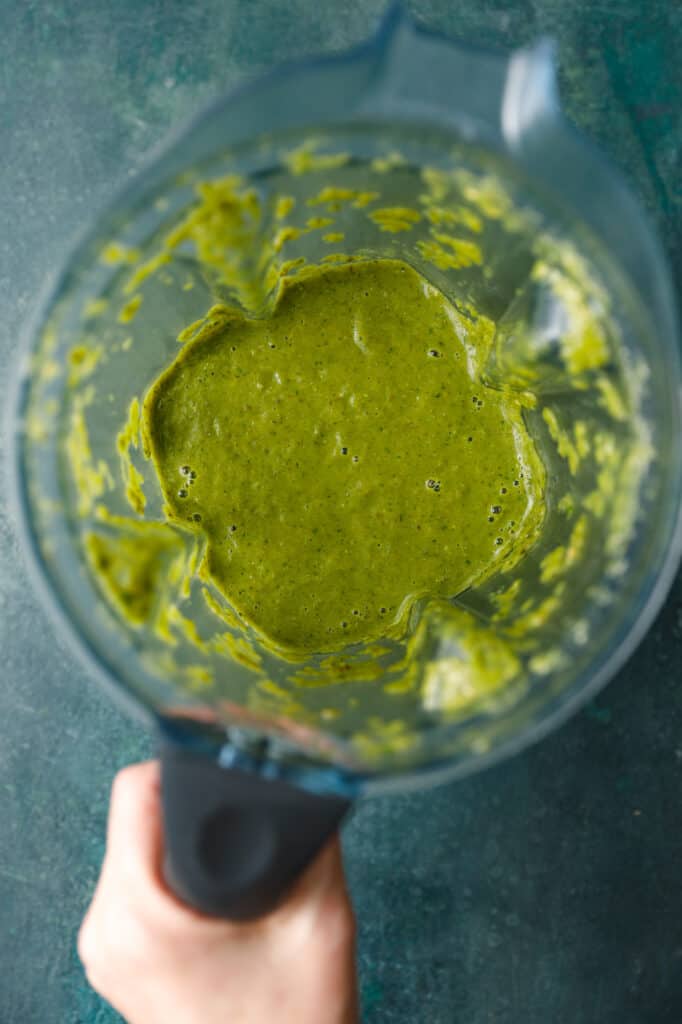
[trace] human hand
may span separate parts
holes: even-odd
[[[358,1017],[354,957],[355,929],[353,913],[345,883],[339,839],[335,838],[300,878],[282,906],[261,920],[241,924],[207,917],[180,902],[167,888],[161,876],[162,836],[159,763],[149,762],[125,768],[116,778],[112,789],[106,852],[96,892],[79,932],[78,949],[91,985],[132,1024],[356,1024]]]

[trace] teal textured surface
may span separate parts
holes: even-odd
[[[634,657],[595,703],[557,733],[513,761],[458,784],[412,796],[386,798],[361,805],[345,832],[347,865],[360,925],[359,956],[366,1024],[673,1024],[682,1019],[682,695],[682,579],[680,575],[665,607]],[[385,5],[377,0],[331,2],[210,0],[193,6],[173,0],[23,3],[0,0],[0,309],[0,380],[4,391],[18,332],[49,272],[62,261],[67,245],[169,130],[210,98],[282,59],[341,49],[360,41],[374,28]],[[149,738],[99,692],[50,629],[31,592],[0,494],[0,719],[4,725],[0,751],[0,1024],[109,1024],[120,1019],[89,989],[75,954],[75,932],[93,889],[102,855],[109,783],[117,767],[150,754]],[[426,0],[405,6],[424,23],[455,37],[509,47],[549,32],[559,43],[562,96],[570,116],[619,163],[660,227],[680,286],[682,282],[682,6],[663,0],[567,4],[560,0]]]

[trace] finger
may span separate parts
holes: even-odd
[[[317,905],[330,897],[347,898],[347,891],[340,840],[336,834],[323,848],[294,885],[282,909],[293,913],[303,906]]]
[[[112,787],[107,834],[107,860],[126,867],[127,872],[139,876],[142,880],[155,881],[159,878],[162,853],[162,823],[160,789],[160,771],[158,762],[150,761],[127,767],[117,774]]]
[[[192,927],[223,926],[223,921],[207,917],[183,902],[170,890],[163,875],[164,833],[161,794],[161,772],[159,761],[151,761],[129,766],[118,773],[113,782],[108,826],[106,854],[100,884],[106,883],[110,888],[110,878],[124,874],[126,885],[134,886],[134,900],[139,912],[144,907],[148,920],[153,919],[161,928],[186,930]]]
[[[287,948],[292,949],[298,946],[304,949],[322,929],[327,948],[334,948],[351,964],[353,960],[355,940],[355,919],[346,883],[340,840],[336,835],[324,848],[295,884],[284,904],[269,919],[274,931],[282,931],[286,937]]]

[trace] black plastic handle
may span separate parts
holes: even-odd
[[[334,795],[317,795],[282,780],[271,780],[241,769],[226,768],[207,755],[168,741],[162,743],[160,754],[162,769],[162,800],[165,835],[165,877],[169,886],[182,900],[206,914],[242,921],[259,918],[275,908],[293,883],[336,830],[350,806],[350,800]]]

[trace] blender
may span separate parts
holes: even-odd
[[[512,754],[556,726],[604,685],[638,643],[664,598],[681,553],[680,364],[673,294],[660,244],[617,173],[562,117],[557,97],[553,50],[549,41],[504,56],[461,46],[420,29],[394,8],[374,38],[350,53],[281,68],[212,106],[169,142],[88,231],[40,302],[23,344],[11,417],[15,508],[35,581],[61,633],[70,637],[93,675],[157,730],[160,740],[167,879],[178,895],[206,913],[247,920],[271,909],[360,796],[454,779]],[[462,316],[491,324],[486,357],[470,352],[482,386],[533,396],[523,416],[546,474],[542,529],[524,555],[460,594],[416,600],[403,627],[372,643],[294,657],[268,649],[202,576],[196,532],[168,528],[160,490],[140,436],[140,403],[192,325],[206,327],[217,304],[262,312],[282,280],[315,267],[379,258],[403,259],[452,301]]]

